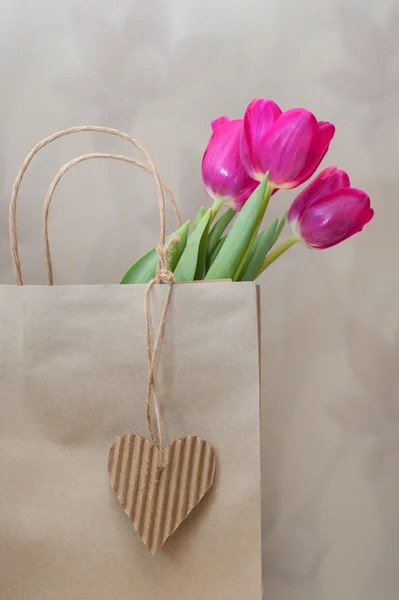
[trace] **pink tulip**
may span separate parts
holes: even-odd
[[[290,189],[296,187],[306,181],[316,170],[327,151],[335,132],[335,126],[326,122],[318,122],[314,115],[305,109],[297,108],[282,112],[278,105],[271,100],[259,99],[254,99],[246,110],[241,141],[241,156],[243,165],[248,174],[257,181],[261,181],[264,175],[269,171],[269,182],[276,188],[283,188]]]
[[[370,205],[370,198],[365,192],[351,187],[348,175],[335,167],[329,167],[324,170],[297,196],[290,208],[287,221],[291,224],[295,236],[305,245],[312,248],[324,249],[338,244],[361,230],[372,219],[374,212]]]
[[[205,151],[202,162],[202,176],[207,194],[215,201],[231,206],[234,210],[239,211],[259,183],[251,179],[243,168],[240,157],[240,142],[243,119],[232,120],[224,116],[212,122],[213,134]]]

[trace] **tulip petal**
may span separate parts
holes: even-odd
[[[209,142],[202,161],[202,176],[206,192],[213,200],[217,200],[229,205],[236,210],[239,210],[257,186],[257,182],[250,178],[243,168],[240,157],[240,141],[243,119],[230,120],[226,117],[222,117],[212,123],[214,132]]]
[[[319,121],[319,150],[321,154],[322,159],[326,153],[335,133],[335,126],[329,122],[325,122]]]
[[[259,155],[261,172],[270,171],[270,182],[277,187],[284,187],[288,189],[297,186],[300,178],[309,171],[308,164],[313,165],[316,158],[319,130],[317,121],[313,114],[303,109],[292,109],[283,113],[269,129],[264,136],[261,142]]]
[[[330,146],[331,139],[334,137],[335,129],[334,125],[330,123],[321,123],[329,126],[324,129],[326,130],[321,132],[319,127],[319,141],[317,145],[317,150],[314,155],[313,164],[309,160],[309,169],[303,173],[301,177],[298,178],[294,186],[290,187],[296,187],[300,185],[309,179],[318,168],[321,162],[327,153]]]
[[[218,118],[211,122],[211,127],[213,132],[215,133],[220,125],[230,121],[229,117],[225,116],[222,116]]]
[[[370,205],[370,199],[366,193],[353,187],[337,190],[315,201],[304,211],[298,223],[298,231],[301,241],[307,246],[320,249],[332,247],[362,230],[365,225],[372,219],[374,212]]]
[[[298,186],[306,181],[312,176],[319,166],[327,152],[331,141],[334,136],[335,132],[335,127],[333,124],[326,122],[319,122],[319,139],[317,147],[316,157],[314,161],[313,165],[311,165],[308,171],[304,173],[302,177],[298,179]]]
[[[304,210],[313,202],[324,196],[342,188],[348,188],[350,184],[349,176],[342,170],[338,170],[334,165],[321,171],[317,177],[304,188],[294,200],[289,210],[288,221],[291,225],[300,218]]]
[[[260,174],[259,150],[259,146],[262,139],[266,132],[282,113],[278,105],[271,100],[265,99],[254,99],[247,108],[245,113],[243,129],[241,139],[241,158],[244,168],[249,175],[258,181],[262,180],[264,174]]]
[[[319,140],[317,146],[317,150],[315,154],[315,158],[313,164],[314,165],[310,164],[309,170],[305,172],[298,180],[296,185],[300,185],[306,181],[312,176],[319,166],[327,152],[329,148],[329,145],[335,133],[335,127],[333,124],[326,122],[319,122]]]

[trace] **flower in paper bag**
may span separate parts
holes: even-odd
[[[276,103],[270,100],[260,99],[254,99],[248,107],[245,114],[241,140],[241,157],[244,168],[253,179],[260,181],[269,170],[269,182],[276,188],[294,188],[306,181],[316,170],[327,151],[335,132],[335,127],[330,123],[318,121],[312,113],[302,108],[296,108],[282,112]]]
[[[232,120],[224,116],[212,122],[213,133],[203,157],[202,164],[202,176],[207,194],[216,202],[228,205],[236,211],[240,209],[259,183],[251,179],[242,166],[240,156],[240,141],[243,119]]]
[[[288,219],[298,240],[308,247],[322,249],[336,245],[358,232],[372,219],[374,212],[370,205],[370,198],[365,192],[351,187],[349,177],[345,172],[334,167],[329,167],[324,170],[296,197],[288,213]]]
[[[233,119],[223,116],[212,122],[212,134],[202,160],[202,177],[206,192],[213,200],[213,207],[199,209],[190,227],[190,222],[173,234],[180,239],[179,254],[175,264],[170,263],[175,281],[214,280],[253,281],[290,248],[300,242],[308,247],[322,249],[336,245],[358,232],[373,218],[374,212],[370,205],[370,198],[364,191],[351,187],[348,175],[335,167],[325,169],[296,197],[289,211],[262,229],[262,225],[272,194],[283,188],[292,189],[307,181],[314,173],[327,152],[336,129],[331,123],[317,120],[311,112],[302,108],[295,108],[283,112],[274,101],[266,99],[254,99],[248,106],[243,119]],[[150,280],[157,267],[157,247],[135,262],[127,273],[134,274],[135,284],[141,277]],[[288,220],[293,230],[292,236],[278,242]],[[217,215],[223,204],[232,208]],[[127,283],[130,278],[124,277],[123,282]]]

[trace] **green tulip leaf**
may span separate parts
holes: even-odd
[[[228,235],[226,240],[214,262],[210,267],[206,275],[205,279],[209,280],[220,279],[234,279],[247,255],[256,236],[265,213],[270,196],[271,190],[268,186],[268,174],[266,174],[262,181],[248,199],[241,210],[238,214]]]
[[[288,215],[288,211],[286,211],[286,212],[281,220],[277,226],[273,242],[271,247],[273,247],[279,238],[286,223]],[[269,251],[271,249],[270,247]]]
[[[222,235],[227,227],[233,219],[237,214],[237,212],[230,208],[220,216],[211,230],[209,234],[208,253],[208,257],[212,254],[216,247]]]
[[[206,212],[204,207],[201,207],[196,216],[193,223],[193,231],[195,230],[198,224]]]
[[[253,281],[256,279],[264,259],[272,246],[274,242],[278,221],[276,218],[268,227],[257,235],[247,256],[241,267],[239,272],[236,276],[235,281]]]
[[[148,283],[155,277],[158,260],[158,256],[157,247],[154,247],[130,266],[121,280],[121,284],[129,284]],[[180,227],[180,228],[165,239],[165,245],[176,235],[180,239],[170,249],[168,254],[169,258],[169,269],[173,272],[186,246],[189,228],[189,220]]]
[[[211,217],[212,213],[212,209],[208,209],[197,225],[197,227],[188,238],[186,246],[181,256],[174,273],[176,281],[191,281],[204,278],[205,270],[207,246],[208,235]]]
[[[209,258],[209,262],[208,269],[213,263],[220,251],[223,245],[227,238],[227,234],[226,236],[221,237],[218,242],[216,246],[211,254]]]

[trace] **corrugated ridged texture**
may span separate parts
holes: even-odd
[[[201,500],[213,483],[216,463],[214,450],[209,443],[196,436],[190,436],[175,440],[165,451],[166,466],[162,471],[158,471],[158,449],[149,441],[137,434],[125,434],[115,439],[109,453],[108,469],[113,490],[142,540],[153,555],[160,548]]]

